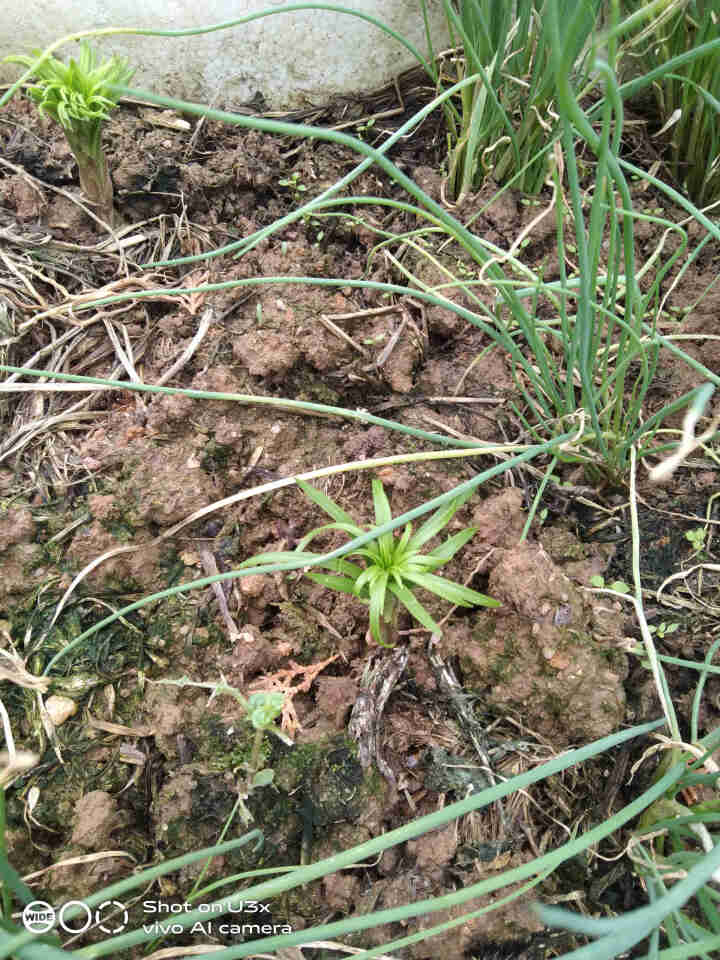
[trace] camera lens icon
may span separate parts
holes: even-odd
[[[119,934],[128,926],[129,916],[127,909],[122,901],[110,900],[100,904],[96,912],[96,922],[99,929],[104,933],[111,935]]]
[[[44,901],[38,900],[31,902],[25,906],[22,915],[22,922],[25,929],[32,933],[41,934],[49,932],[55,925],[57,917],[55,909],[48,903]]]
[[[22,922],[27,931],[41,935],[50,931],[56,926],[65,933],[75,936],[81,935],[92,927],[96,927],[105,934],[112,935],[120,933],[128,926],[129,916],[124,903],[114,900],[109,900],[102,902],[94,912],[82,901],[70,900],[57,910],[47,902],[38,900],[30,903],[23,909]]]

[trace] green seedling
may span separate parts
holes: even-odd
[[[630,592],[630,588],[628,584],[619,580],[606,584],[604,577],[601,575],[597,574],[590,577],[590,585],[595,588],[602,589],[606,589],[621,594],[627,594]]]
[[[677,631],[680,625],[678,622],[671,622],[669,623],[664,621],[656,626],[649,626],[650,632],[661,639]]]
[[[389,532],[347,555],[361,557],[363,565],[341,558],[329,560],[321,565],[334,572],[330,574],[307,573],[308,577],[316,583],[354,596],[369,605],[370,633],[379,645],[390,646],[402,606],[425,628],[439,635],[443,631],[415,595],[414,588],[421,587],[457,606],[470,607],[476,606],[499,607],[499,602],[472,589],[437,575],[433,571],[447,563],[476,533],[477,528],[469,527],[453,535],[429,553],[421,553],[421,548],[440,533],[472,493],[469,493],[440,508],[414,533],[411,523],[406,525],[401,535]],[[309,499],[327,513],[335,521],[314,529],[299,541],[296,550],[265,553],[247,560],[242,566],[302,559],[316,560],[318,555],[304,549],[316,536],[333,531],[340,531],[355,539],[373,528],[357,525],[352,517],[324,493],[298,479],[298,484]],[[380,526],[392,521],[391,509],[381,481],[373,478],[372,487],[376,526]]]
[[[369,337],[362,340],[363,345],[369,346],[373,346],[377,344],[381,343],[385,340],[387,335],[386,331],[383,331],[378,334],[374,336]]]
[[[372,117],[366,121],[357,125],[356,132],[357,137],[361,140],[365,140],[365,135],[375,133],[375,124],[376,118]]]
[[[294,171],[288,178],[285,178],[278,181],[278,185],[289,189],[292,191],[294,200],[297,202],[302,198],[302,194],[307,191],[307,186],[300,181],[300,174],[298,171]]]
[[[687,541],[689,541],[695,552],[701,552],[705,545],[706,532],[704,528],[698,527],[685,532],[684,536]]]
[[[251,789],[268,785],[274,779],[274,770],[267,768],[260,768],[261,749],[265,731],[275,731],[274,722],[281,714],[285,701],[285,694],[278,692],[258,692],[250,695],[247,700],[248,714],[248,719],[255,731],[252,756],[247,768],[248,776],[248,783]]]
[[[274,771],[264,766],[264,743],[267,735],[272,734],[288,746],[292,746],[293,742],[275,722],[281,716],[286,700],[286,695],[278,691],[261,691],[253,693],[246,698],[238,689],[227,684],[223,679],[218,682],[196,682],[183,677],[178,679],[160,680],[154,682],[168,686],[203,688],[212,691],[210,700],[220,695],[230,696],[238,703],[245,714],[245,718],[254,730],[251,754],[248,762],[241,765],[245,775],[244,784],[238,784],[238,798],[236,807],[244,823],[249,824],[253,818],[244,801],[256,790],[272,783],[274,778]]]
[[[102,127],[110,112],[117,104],[117,98],[107,89],[110,84],[127,84],[134,73],[126,59],[114,56],[99,64],[96,52],[83,41],[77,59],[72,58],[66,64],[51,56],[39,62],[41,51],[37,50],[31,55],[15,55],[5,58],[6,62],[13,62],[32,69],[36,82],[27,88],[29,95],[40,111],[50,116],[61,125],[78,165],[80,183],[85,196],[96,208],[99,218],[112,225],[113,215],[113,188],[106,156],[102,146]]]

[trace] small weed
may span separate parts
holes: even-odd
[[[590,577],[590,585],[595,588],[610,590],[622,594],[626,594],[630,592],[630,588],[628,584],[623,581],[618,580],[611,583],[606,583],[604,577],[601,575],[597,574]]]
[[[499,602],[463,585],[450,581],[432,572],[449,561],[476,533],[476,527],[467,528],[452,536],[429,554],[420,553],[421,548],[443,530],[467,498],[469,493],[438,509],[413,535],[412,524],[407,524],[401,536],[397,538],[390,531],[349,555],[364,558],[365,567],[344,559],[333,559],[324,564],[333,574],[306,574],[314,582],[356,597],[369,605],[371,633],[376,643],[390,647],[400,608],[404,607],[426,629],[439,634],[442,630],[414,594],[414,587],[421,587],[459,606],[500,606]],[[295,551],[280,551],[258,555],[244,562],[243,567],[305,558],[315,560],[318,555],[305,551],[306,547],[317,535],[338,530],[354,538],[365,533],[366,529],[357,525],[351,516],[325,494],[299,479],[298,484],[309,499],[324,510],[335,522],[317,527],[300,540]],[[374,478],[372,487],[376,526],[384,525],[392,519],[391,509],[381,481]]]
[[[298,171],[294,171],[288,178],[285,178],[278,181],[279,186],[287,188],[292,192],[294,201],[299,202],[302,198],[302,194],[307,191],[307,186],[300,181],[300,174]]]
[[[77,60],[71,58],[67,65],[51,56],[37,63],[42,51],[36,50],[30,55],[14,55],[5,58],[5,62],[17,63],[34,70],[37,83],[28,88],[29,95],[40,111],[49,115],[61,125],[78,164],[80,183],[87,198],[96,205],[99,216],[112,226],[113,214],[113,188],[106,157],[102,145],[102,126],[119,99],[109,91],[109,84],[127,84],[134,73],[127,60],[115,56],[99,64],[96,52],[84,41]]]
[[[244,823],[249,824],[253,819],[244,802],[256,789],[269,785],[274,780],[274,770],[263,767],[264,755],[264,743],[266,734],[273,734],[289,746],[294,742],[274,723],[283,713],[287,705],[285,693],[277,691],[261,691],[253,693],[247,698],[237,689],[223,682],[194,682],[185,677],[175,680],[160,680],[155,683],[181,687],[189,686],[211,690],[211,700],[218,695],[228,695],[237,701],[254,731],[250,759],[241,766],[246,776],[244,786],[239,786],[237,806]]]
[[[705,545],[706,533],[705,529],[701,527],[699,527],[686,531],[684,535],[685,539],[691,544],[695,552],[699,553],[703,550]]]
[[[356,128],[356,135],[361,140],[365,140],[367,134],[375,133],[375,117],[371,117],[365,121],[359,124]]]
[[[678,622],[670,622],[670,623],[663,621],[658,625],[649,627],[650,632],[654,634],[661,639],[677,631],[680,625]]]
[[[378,334],[374,336],[366,338],[362,340],[363,345],[369,346],[373,346],[384,341],[387,335],[385,331],[383,331]]]

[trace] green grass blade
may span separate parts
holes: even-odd
[[[439,534],[449,522],[462,505],[473,495],[471,493],[466,496],[459,498],[434,512],[427,521],[420,526],[409,542],[409,548],[416,551],[427,542]]]
[[[0,857],[0,880],[5,887],[9,890],[25,905],[36,899],[36,895],[27,886],[14,868],[7,860],[7,856],[3,853]]]
[[[371,562],[369,566],[365,569],[357,579],[356,586],[359,591],[363,591],[366,589],[371,592],[374,584],[381,575],[385,572],[383,568],[376,563]]]
[[[375,514],[375,520],[377,525],[381,525],[389,522],[392,518],[391,508],[382,483],[379,479],[373,477],[372,484],[372,491]]]
[[[342,523],[336,523],[326,524],[311,531],[307,534],[299,541],[296,550],[303,551],[308,544],[316,537],[326,532],[333,531],[341,531],[347,533],[352,537],[356,537],[364,533],[363,529],[354,524]]]
[[[309,499],[322,509],[337,522],[344,523],[356,528],[356,524],[352,517],[348,514],[324,493],[303,480],[298,479],[297,484]]]
[[[36,941],[21,948],[16,948],[12,946],[14,938],[4,931],[0,931],[0,956],[6,956],[11,953],[23,960],[68,960],[68,951],[52,945]]]
[[[412,534],[412,524],[407,524],[400,538],[395,545],[395,557],[401,562],[411,551],[409,545]]]
[[[379,572],[379,576],[374,579],[370,589],[369,616],[371,634],[377,643],[383,645],[383,633],[381,623],[385,608],[385,601],[389,575],[387,571],[384,570]]]
[[[389,582],[388,588],[397,598],[414,618],[424,627],[434,633],[442,634],[441,628],[411,591],[396,582]]]
[[[706,883],[720,867],[720,843],[697,863],[691,870],[664,895],[648,906],[630,912],[622,916],[609,919],[599,919],[582,916],[560,908],[541,906],[537,908],[541,918],[546,924],[596,936],[602,932],[606,933],[601,939],[592,944],[565,955],[566,960],[609,960],[630,949],[663,923],[674,911],[678,910]]]
[[[479,528],[475,527],[471,527],[463,530],[454,535],[437,548],[425,556],[432,560],[434,565],[440,566],[447,562],[477,533]]]
[[[377,477],[372,479],[372,493],[375,515],[375,522],[379,526],[389,523],[393,519],[390,505],[382,483]],[[395,541],[393,532],[389,532],[379,537],[377,541],[379,550],[384,563],[389,563],[394,552]]]
[[[356,582],[354,578],[345,577],[328,574],[307,573],[307,577],[314,582],[337,591],[359,597],[356,587]]]
[[[404,575],[406,579],[449,601],[454,604],[466,607],[480,606],[498,608],[503,605],[498,601],[470,588],[431,573],[411,574]]]
[[[363,568],[358,565],[341,558],[340,559],[330,560],[324,565],[328,568],[337,573],[356,579],[363,573]]]

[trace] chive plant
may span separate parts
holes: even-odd
[[[448,197],[460,200],[490,176],[500,185],[509,182],[526,194],[539,194],[548,174],[548,154],[558,125],[552,64],[553,56],[548,13],[549,4],[559,0],[519,0],[513,3],[498,3],[493,0],[443,0],[452,45],[459,48],[449,75],[457,79],[473,74],[479,79],[445,108],[448,136]],[[561,1],[563,20],[580,9],[583,17],[571,39],[572,50],[568,63],[577,87],[584,88],[589,79],[590,43],[598,21],[599,0]],[[439,90],[445,84],[445,68],[431,57],[432,76]],[[428,29],[428,46],[433,49],[433,39]],[[427,7],[423,0],[423,13],[428,26]]]
[[[584,409],[587,424],[578,434],[578,442],[563,453],[564,458],[594,464],[614,478],[627,474],[630,447],[644,437],[645,443],[666,414],[688,404],[694,390],[643,422],[640,409],[650,384],[659,346],[670,346],[645,320],[645,307],[654,303],[662,279],[683,250],[677,251],[657,273],[647,294],[639,295],[632,241],[632,205],[619,158],[619,122],[612,140],[597,136],[568,84],[563,97],[567,142],[574,147],[572,132],[577,126],[593,150],[602,151],[607,174],[594,194],[588,223],[577,168],[569,154],[570,192],[574,246],[581,254],[578,273],[547,284],[525,270],[526,282],[521,284],[502,267],[503,258],[499,251],[454,218],[384,156],[386,150],[418,120],[410,120],[379,149],[335,131],[232,114],[140,90],[117,87],[115,92],[226,123],[282,134],[325,139],[349,146],[377,163],[418,202],[419,206],[394,200],[393,207],[420,216],[459,244],[485,272],[484,284],[497,290],[494,309],[474,297],[475,311],[461,305],[440,290],[411,286],[350,278],[262,277],[161,290],[165,294],[181,294],[255,285],[293,282],[321,286],[347,286],[408,295],[447,308],[482,330],[510,356],[521,395],[527,403],[530,427],[539,439],[568,428],[567,418]],[[325,193],[252,235],[206,254],[147,264],[153,268],[185,264],[231,253],[239,257],[288,224],[333,205],[388,203],[379,197],[332,196],[367,169],[366,160]],[[522,298],[547,296],[560,314],[556,323],[539,320]],[[160,291],[150,290],[98,299],[83,308],[155,296]],[[720,385],[719,376],[677,349],[671,348],[710,381]],[[621,217],[607,199],[611,177],[624,205]],[[611,262],[608,268],[599,254],[606,245],[603,230],[609,222]],[[546,339],[552,337],[561,345],[563,364],[558,362]],[[562,44],[559,40],[556,76],[563,82]],[[458,279],[452,286],[472,293],[472,283]],[[705,217],[703,225],[720,238],[720,230]],[[607,135],[613,123],[613,112],[608,112],[604,128]],[[559,242],[562,266],[565,254],[564,231]],[[623,353],[616,347],[618,330],[622,335]]]
[[[646,12],[641,28],[629,35],[623,46],[623,67],[633,74],[647,75],[675,58],[696,50],[697,54],[655,80],[652,85],[660,131],[656,136],[665,140],[667,161],[672,177],[698,206],[708,206],[720,198],[720,70],[718,66],[718,49],[708,45],[720,40],[720,4],[715,0],[676,0],[659,5],[643,3],[638,0],[623,0],[629,15]]]
[[[398,202],[395,206],[417,215],[457,242],[473,258],[484,275],[483,285],[496,288],[495,309],[474,298],[474,310],[465,309],[441,292],[396,284],[383,284],[339,278],[256,278],[238,283],[297,282],[374,288],[380,291],[407,293],[447,308],[484,330],[510,357],[529,415],[528,425],[541,438],[563,430],[579,409],[583,411],[586,427],[579,431],[578,443],[564,454],[586,462],[598,462],[601,469],[617,477],[626,474],[630,448],[642,438],[645,446],[664,416],[689,402],[689,394],[644,421],[641,414],[661,344],[683,358],[712,383],[720,382],[716,375],[655,332],[653,311],[662,278],[672,266],[672,259],[658,271],[650,293],[639,296],[632,245],[632,207],[622,169],[635,169],[619,158],[619,141],[622,128],[622,101],[612,68],[615,58],[615,36],[627,28],[623,23],[608,33],[609,64],[594,64],[605,84],[605,95],[599,102],[603,117],[602,138],[594,130],[570,82],[577,50],[582,49],[587,30],[587,6],[581,3],[571,10],[562,0],[547,0],[545,29],[561,23],[550,35],[553,77],[569,175],[570,207],[575,235],[572,246],[579,251],[578,275],[566,275],[563,226],[559,225],[560,282],[547,283],[525,268],[523,285],[501,264],[517,264],[517,258],[500,252],[459,222],[385,158],[386,150],[433,108],[424,109],[376,150],[356,139],[334,131],[240,116],[116,85],[112,89],[116,97],[123,93],[219,121],[276,133],[325,139],[344,144],[365,155],[366,159],[341,181],[287,216],[248,237],[207,254],[162,263],[168,266],[230,253],[240,256],[291,222],[342,203],[386,202],[369,197],[333,197],[376,161],[420,206]],[[598,158],[600,176],[587,225],[577,167],[573,173],[576,132],[580,134]],[[195,31],[135,31],[163,37],[228,28],[267,15],[302,9],[332,9],[369,20],[399,39],[397,34],[369,16],[334,5],[309,3],[270,10]],[[549,298],[558,313],[556,322],[540,320],[521,298]],[[443,104],[483,78],[481,73],[467,77],[438,96],[433,104]],[[712,235],[720,237],[718,227],[693,206],[690,210]],[[562,360],[559,364],[547,341],[554,339],[561,345]],[[458,279],[453,288],[472,293],[472,284]],[[405,40],[401,42],[427,67],[427,60]],[[616,212],[615,195],[622,204],[622,216]],[[669,195],[678,198],[669,188],[654,180]],[[221,285],[204,285],[203,290],[225,288]],[[606,263],[602,250],[611,251]]]

